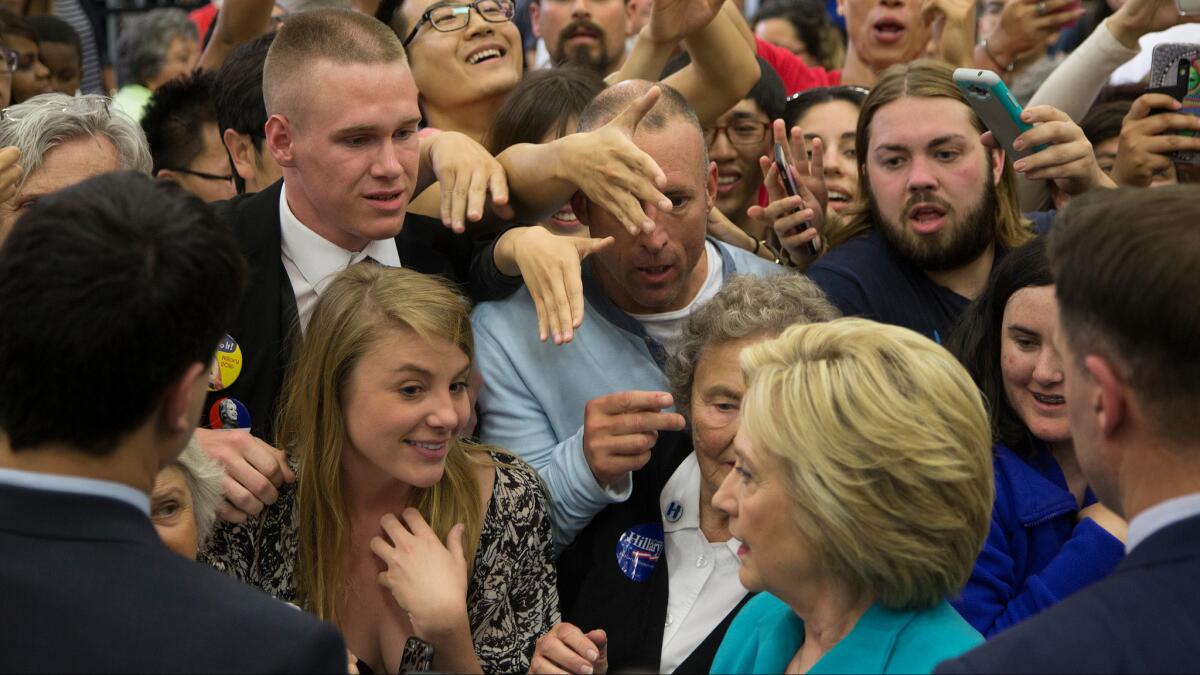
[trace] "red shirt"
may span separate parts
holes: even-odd
[[[838,86],[840,82],[840,70],[828,71],[820,67],[810,67],[799,57],[787,50],[776,46],[756,37],[758,56],[772,65],[783,82],[787,96],[809,89],[824,86]]]
[[[203,41],[208,32],[211,24],[217,15],[218,9],[216,5],[211,3],[190,12],[188,18],[196,25],[200,40]]]

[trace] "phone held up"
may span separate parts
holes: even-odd
[[[1182,103],[1179,113],[1200,116],[1200,45],[1194,44],[1169,43],[1156,45],[1152,52],[1149,86],[1146,93],[1161,93],[1169,95]],[[1200,166],[1200,153],[1192,151],[1178,151],[1172,154],[1173,161],[1177,164]],[[1179,131],[1180,135],[1196,136],[1198,132],[1190,131]],[[1196,9],[1200,13],[1200,0],[1196,4]]]
[[[775,143],[773,150],[774,161],[787,195],[793,197],[799,195],[799,191],[789,167],[783,146],[779,143]],[[811,255],[818,255],[818,250],[815,241],[810,241],[805,245],[807,252]],[[799,227],[801,231],[808,229],[811,225],[806,222]]]
[[[1013,142],[1024,132],[1029,130],[1033,127],[1021,119],[1022,109],[997,73],[985,69],[959,68],[953,72],[953,80],[972,108],[979,116],[1009,157],[1015,160],[1041,150],[1044,146],[1018,151],[1014,149]]]

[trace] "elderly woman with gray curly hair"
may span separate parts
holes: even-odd
[[[531,665],[531,671],[599,672],[635,669],[651,672],[706,672],[732,617],[749,596],[737,577],[737,541],[730,535],[727,516],[712,507],[711,498],[733,465],[732,442],[738,430],[743,383],[737,360],[742,349],[777,335],[790,325],[829,321],[838,315],[815,285],[802,276],[761,278],[745,276],[732,279],[714,298],[690,315],[667,372],[678,410],[689,420],[690,430],[660,433],[647,465],[633,474],[632,494],[626,502],[610,505],[596,516],[559,558],[559,590],[564,620],[539,640]]]
[[[223,499],[222,482],[225,475],[221,467],[201,450],[193,438],[174,462],[159,470],[151,495],[150,517],[156,530],[168,549],[186,558],[195,559],[199,546],[205,542],[213,527],[217,509]]]

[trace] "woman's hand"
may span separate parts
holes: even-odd
[[[530,663],[530,673],[573,673],[581,675],[600,675],[607,672],[607,638],[604,630],[594,630],[584,634],[578,627],[562,621],[537,640],[535,651]]]
[[[495,248],[495,258],[498,269],[509,276],[521,276],[534,302],[538,321],[539,340],[544,341],[551,336],[557,346],[572,341],[573,330],[582,324],[585,306],[581,277],[581,263],[586,257],[611,245],[615,241],[612,236],[601,239],[560,236],[539,226],[512,228],[502,235]]]
[[[785,153],[799,194],[790,197],[784,187],[784,180],[772,158],[760,157],[759,162],[770,202],[767,207],[753,206],[748,209],[750,217],[768,221],[793,264],[804,268],[818,256],[808,251],[808,244],[813,243],[820,252],[819,235],[824,226],[824,202],[812,188],[820,190],[827,198],[822,161],[822,147],[820,139],[813,139],[812,161],[801,129],[797,127],[792,129],[791,149]],[[776,120],[775,129],[777,141],[782,135],[782,122]]]
[[[988,50],[1003,63],[991,63],[990,58],[981,63],[977,58],[977,64],[986,68],[1005,68],[1013,65],[1025,55],[1035,50],[1043,49],[1050,37],[1081,17],[1085,12],[1084,8],[1066,9],[1077,0],[1006,0],[998,24],[991,34],[984,36],[988,41]]]
[[[399,520],[392,514],[385,515],[380,521],[386,537],[376,536],[370,542],[371,549],[388,567],[378,575],[379,583],[390,591],[398,604],[409,616],[415,635],[435,645],[459,631],[469,631],[466,606],[467,584],[467,568],[462,541],[464,526],[458,523],[449,531],[444,545],[416,509],[406,507]]]
[[[1080,127],[1065,113],[1052,106],[1032,106],[1021,114],[1022,120],[1035,126],[1015,139],[1013,147],[1017,150],[1046,146],[1041,150],[1015,161],[1012,168],[1031,180],[1053,180],[1065,194],[1075,196],[1096,187],[1116,187],[1099,166],[1092,147]],[[984,139],[985,144],[991,145],[988,139]]]
[[[1122,543],[1126,542],[1128,530],[1128,522],[1098,502],[1080,510],[1078,514],[1078,521],[1089,517],[1097,524]]]
[[[1200,132],[1200,118],[1193,115],[1178,113],[1183,105],[1171,96],[1164,94],[1145,94],[1134,101],[1122,124],[1117,155],[1112,172],[1112,178],[1121,186],[1148,187],[1157,175],[1169,173],[1173,166],[1172,152],[1182,150],[1200,153],[1200,138],[1178,135],[1179,131]]]
[[[593,202],[608,211],[634,236],[653,230],[655,216],[658,210],[671,211],[671,201],[658,189],[665,185],[666,177],[656,162],[633,142],[633,137],[641,120],[660,98],[661,89],[654,86],[607,124],[595,130],[563,137],[564,150],[560,155],[559,177],[576,186]]]

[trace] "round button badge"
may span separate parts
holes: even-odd
[[[209,412],[209,423],[211,429],[247,429],[251,427],[251,421],[249,412],[245,405],[236,399],[228,397],[224,397],[219,399],[214,403]]]
[[[230,335],[225,335],[219,343],[210,369],[208,390],[211,392],[220,391],[232,385],[237,379],[242,369],[243,361],[243,355],[237,342]]]

